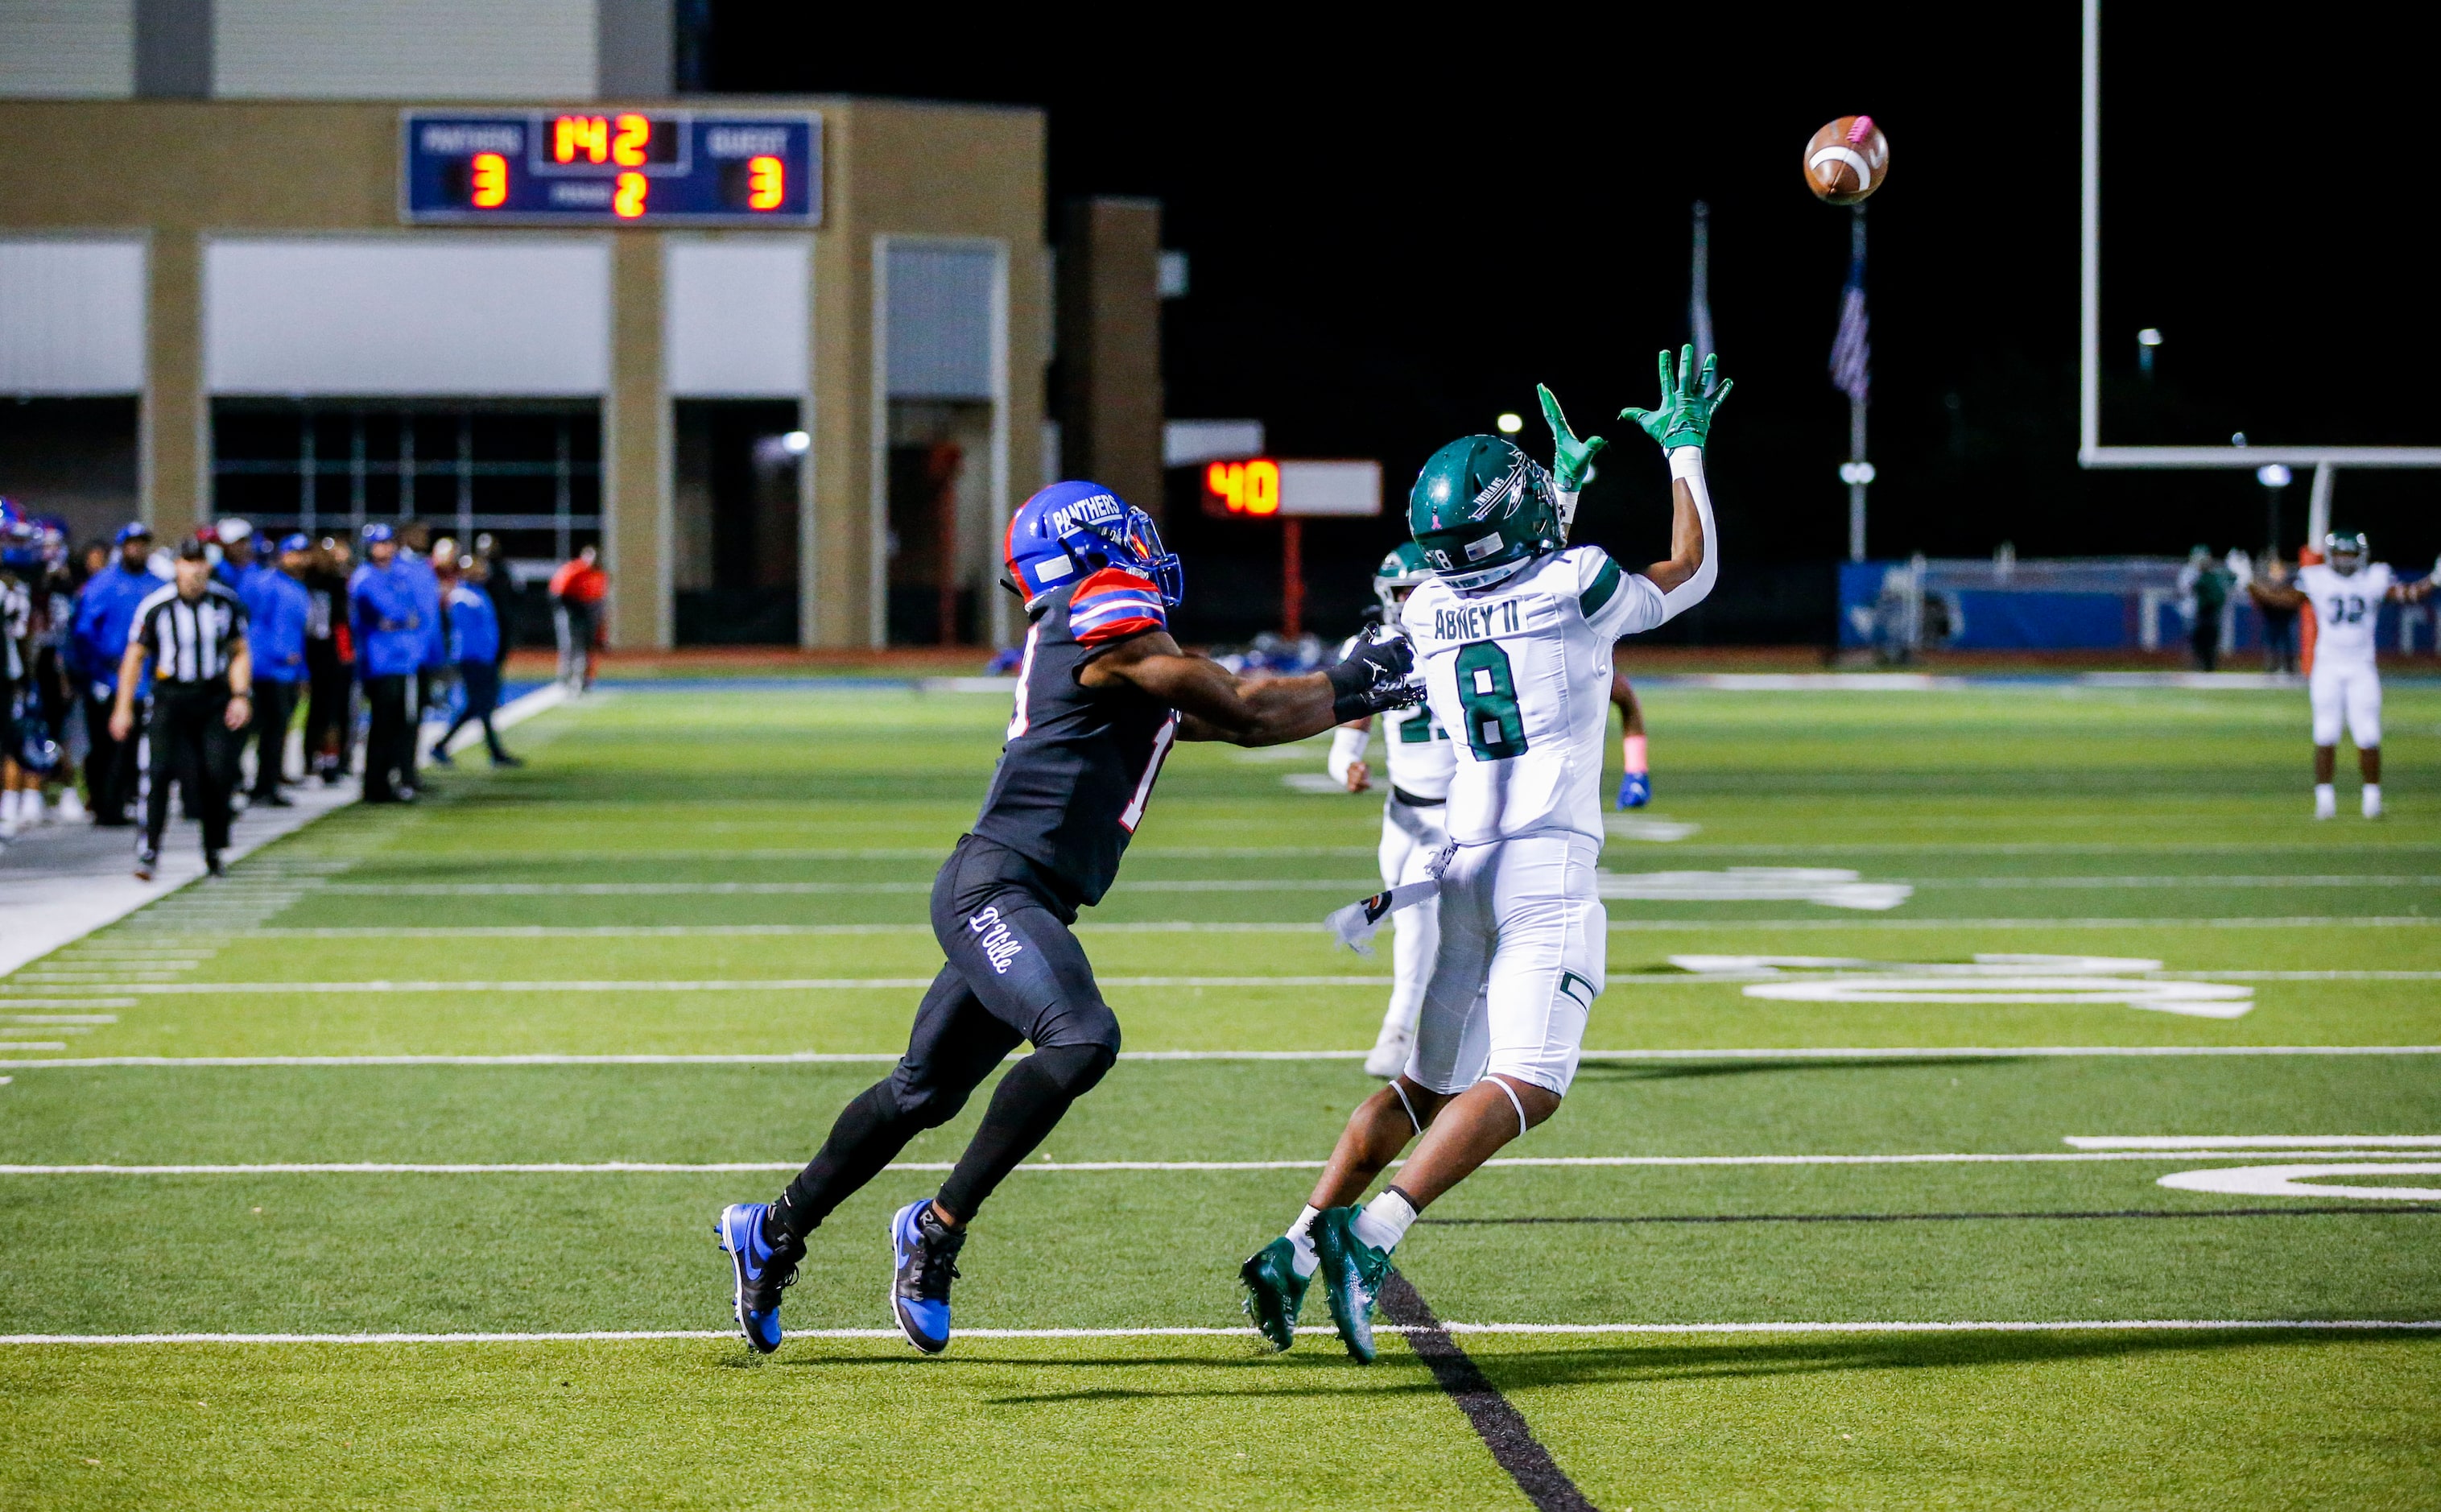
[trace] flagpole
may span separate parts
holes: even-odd
[[[1850,390],[1850,465],[1841,470],[1849,484],[1849,561],[1861,564],[1866,558],[1867,489],[1872,475],[1867,457],[1867,406],[1864,389],[1859,386]],[[1861,270],[1866,253],[1865,206],[1860,203],[1852,207],[1852,264]]]
[[[1693,203],[1690,294],[1690,338],[1699,363],[1714,351],[1712,325],[1709,297],[1709,205],[1699,200]]]

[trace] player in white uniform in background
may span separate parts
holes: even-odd
[[[2314,750],[2315,816],[2319,820],[2336,816],[2335,759],[2342,724],[2358,748],[2362,784],[2361,812],[2367,819],[2380,817],[2380,691],[2374,637],[2382,602],[2416,603],[2432,594],[2434,578],[2400,585],[2387,564],[2369,561],[2364,534],[2348,531],[2324,537],[2325,563],[2301,567],[2290,586],[2251,582],[2248,591],[2259,605],[2283,610],[2310,604],[2316,622],[2308,675]]]
[[[1389,791],[1385,799],[1378,861],[1385,889],[1422,880],[1448,838],[1443,812],[1456,760],[1447,731],[1421,703],[1382,714]],[[1366,1073],[1385,1079],[1396,1075],[1407,1065],[1426,977],[1437,945],[1437,899],[1428,899],[1399,912],[1395,927],[1393,987],[1376,1042],[1365,1062]],[[1433,575],[1419,547],[1403,542],[1383,559],[1372,576],[1384,624],[1396,628],[1404,600]],[[1368,760],[1372,719],[1341,727],[1334,734],[1328,764],[1329,774],[1354,794],[1371,789],[1373,769]],[[1339,654],[1344,660],[1362,638],[1351,638]]]
[[[1428,459],[1410,495],[1410,529],[1436,575],[1407,599],[1400,622],[1412,639],[1431,714],[1449,731],[1455,761],[1446,810],[1451,847],[1438,870],[1439,938],[1407,1068],[1354,1111],[1302,1215],[1239,1269],[1249,1314],[1275,1347],[1288,1348],[1309,1280],[1319,1269],[1340,1339],[1358,1360],[1373,1359],[1372,1313],[1394,1250],[1419,1211],[1555,1110],[1573,1081],[1591,1004],[1605,985],[1606,915],[1594,881],[1603,833],[1600,789],[1616,639],[1655,627],[1707,597],[1717,575],[1716,537],[1701,459],[1712,413],[1729,390],[1708,357],[1698,377],[1688,347],[1683,386],[1662,352],[1660,407],[1622,411],[1663,446],[1673,477],[1672,555],[1637,572],[1624,571],[1598,547],[1564,547],[1576,496],[1602,440],[1577,441],[1546,394],[1556,442],[1558,481],[1510,442],[1489,435],[1460,439]],[[1362,1209],[1351,1204],[1420,1135],[1394,1183]]]

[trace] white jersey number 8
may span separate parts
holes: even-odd
[[[1480,641],[1461,646],[1455,660],[1456,689],[1465,718],[1467,743],[1478,761],[1492,762],[1512,759],[1526,752],[1528,745],[1509,657],[1495,641]]]

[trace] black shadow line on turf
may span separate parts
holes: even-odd
[[[1596,1512],[1594,1505],[1536,1438],[1523,1415],[1482,1373],[1403,1274],[1393,1269],[1385,1280],[1380,1300],[1387,1320],[1409,1328],[1405,1338],[1410,1349],[1427,1364],[1439,1387],[1460,1410],[1496,1461],[1539,1512]]]
[[[2245,1329],[2114,1331],[2098,1327],[2088,1332],[1855,1335],[1717,1343],[1598,1342],[1522,1349],[1495,1348],[1476,1365],[1510,1389],[1697,1379],[1762,1378],[1820,1373],[2034,1364],[2272,1345],[2293,1349],[2381,1342],[2430,1344],[2430,1335],[2398,1336],[2383,1329]],[[1151,1389],[1111,1387],[989,1397],[994,1406],[1248,1396],[1403,1395],[1443,1391],[1441,1384],[1379,1371],[1350,1372],[1326,1355],[1283,1359],[1266,1350],[1231,1360],[1179,1355],[1096,1358],[998,1355],[963,1361],[972,1366],[1103,1370],[1152,1367],[1273,1371],[1306,1367],[1299,1382]],[[905,1363],[907,1355],[803,1357],[787,1363],[819,1369]],[[926,1362],[925,1369],[956,1368],[946,1362]]]
[[[1419,1218],[1419,1225],[1480,1227],[1484,1226],[1802,1223],[1887,1223],[1908,1222],[2157,1219],[2427,1215],[2441,1214],[2441,1206],[2416,1206],[2358,1204],[2346,1206],[2171,1210],[2124,1210],[2030,1212],[1957,1212],[1729,1215],[1538,1215],[1503,1217]]]

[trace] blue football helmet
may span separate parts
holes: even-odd
[[[1043,595],[1100,568],[1116,565],[1137,572],[1151,580],[1166,606],[1175,607],[1184,600],[1183,568],[1176,555],[1166,550],[1152,517],[1097,483],[1068,480],[1046,487],[1028,498],[1011,519],[1004,554],[1008,578],[1030,605]]]
[[[41,531],[13,500],[0,495],[0,564],[22,572],[35,571],[43,566]]]

